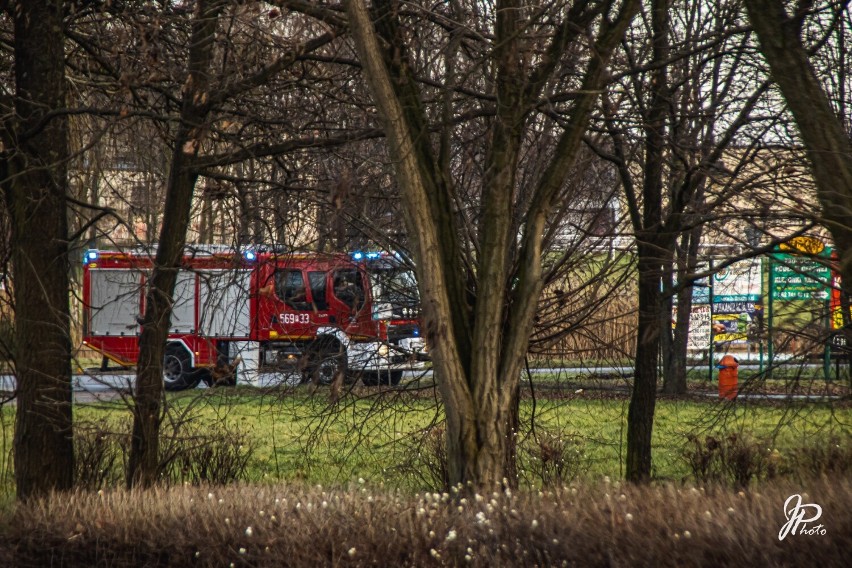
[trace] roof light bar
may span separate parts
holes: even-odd
[[[360,251],[355,251],[349,254],[354,261],[370,260],[374,260],[382,258],[382,253],[377,251],[364,252]]]

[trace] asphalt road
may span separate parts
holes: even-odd
[[[74,402],[83,403],[121,399],[131,393],[136,374],[121,372],[112,372],[93,371],[89,373],[77,374],[73,377]],[[530,370],[532,374],[546,374],[557,375],[567,378],[575,378],[591,375],[628,378],[632,376],[632,367],[609,366],[605,367],[538,368]],[[260,387],[271,387],[283,385],[298,385],[300,376],[296,373],[285,375],[278,373],[260,373],[253,384]],[[803,400],[824,400],[835,397],[800,395],[770,394],[752,393],[747,394],[741,393],[740,398],[780,400],[786,399]],[[11,394],[15,388],[15,378],[11,375],[0,375],[0,392]],[[415,373],[406,373],[409,376],[431,377],[431,371],[419,371]],[[741,369],[758,369],[757,365],[745,364],[740,366]],[[203,383],[198,388],[207,388]],[[704,367],[696,366],[697,369],[706,368],[706,363]],[[709,392],[707,396],[718,396]]]

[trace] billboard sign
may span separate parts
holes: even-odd
[[[712,307],[712,342],[717,343],[743,343],[747,341],[749,329],[759,328],[762,324],[763,315],[762,294],[762,263],[760,258],[737,261],[713,274]]]
[[[711,337],[711,308],[708,302],[707,304],[693,304],[691,309],[689,321],[689,330],[687,344],[687,349],[692,350],[705,350],[710,347]]]
[[[761,259],[746,259],[731,264],[715,273],[713,277],[713,303],[738,302],[759,302],[762,294],[762,264]]]
[[[831,283],[831,271],[827,263],[818,259],[794,254],[773,254],[773,267],[771,273],[770,289],[774,299],[787,300],[823,300],[828,298],[828,292],[827,288]]]

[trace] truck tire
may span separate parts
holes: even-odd
[[[182,345],[173,343],[167,345],[165,350],[163,362],[163,375],[164,387],[166,391],[180,391],[195,387],[200,383],[202,373],[192,367],[190,355]]]
[[[323,385],[331,385],[338,374],[342,374],[345,380],[348,364],[346,351],[342,344],[333,338],[325,340],[319,340],[310,348],[308,365],[305,371],[304,382],[312,382]]]
[[[396,386],[400,383],[403,371],[395,370],[397,371],[364,371],[361,376],[361,380],[365,386],[377,386],[381,385],[386,386]]]

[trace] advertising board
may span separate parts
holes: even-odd
[[[712,306],[712,342],[717,343],[746,343],[750,327],[758,328],[762,325],[763,309],[761,298],[763,278],[762,260],[757,258],[738,261],[720,270],[713,275]]]

